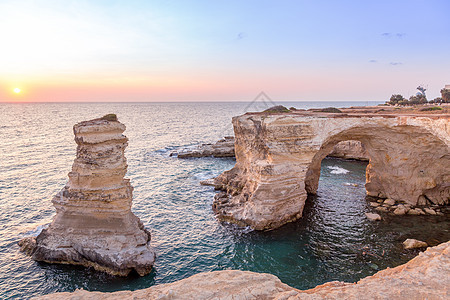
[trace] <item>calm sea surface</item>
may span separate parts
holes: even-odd
[[[308,198],[303,219],[269,232],[257,232],[218,222],[210,208],[215,193],[212,188],[199,185],[199,181],[216,176],[234,165],[234,159],[206,158],[183,160],[168,155],[173,151],[184,146],[214,141],[232,133],[231,117],[245,112],[263,109],[264,105],[250,105],[246,103],[134,103],[0,104],[0,299],[20,299],[61,291],[73,291],[78,288],[101,291],[134,290],[182,279],[200,272],[215,270],[236,269],[271,273],[279,277],[283,282],[300,289],[307,289],[331,280],[354,282],[383,268],[397,266],[415,256],[419,252],[403,250],[400,243],[408,237],[438,242],[450,239],[448,217],[423,217],[387,218],[381,222],[371,224],[363,213],[370,210],[365,199],[364,178],[366,163],[329,159],[323,161],[318,196]],[[152,233],[152,243],[159,255],[153,272],[144,277],[117,278],[87,268],[34,262],[18,250],[17,241],[23,237],[34,234],[51,221],[55,213],[50,199],[65,185],[76,151],[72,129],[74,123],[102,116],[108,113],[116,113],[120,121],[128,126],[125,132],[130,141],[126,153],[129,166],[127,175],[134,187],[133,211]],[[300,108],[359,105],[367,105],[367,102],[299,102],[283,104]]]

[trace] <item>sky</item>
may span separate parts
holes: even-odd
[[[263,90],[275,101],[301,101],[388,100],[392,94],[400,93],[407,98],[415,93],[417,85],[425,85],[429,100],[440,96],[440,89],[450,82],[450,0],[383,0],[371,1],[325,0],[269,1],[261,0],[173,1],[169,0],[141,1],[78,1],[0,0],[0,101],[13,102],[118,101],[250,101]]]

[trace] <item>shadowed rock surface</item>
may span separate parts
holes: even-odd
[[[309,290],[302,291],[285,285],[275,276],[269,274],[230,270],[201,273],[173,283],[158,285],[146,289],[134,291],[122,291],[111,293],[91,292],[80,290],[70,293],[66,292],[47,295],[35,299],[173,299],[293,299],[411,299],[448,299],[450,295],[450,241],[427,250],[405,264],[394,268],[380,271],[355,283],[347,283],[335,281],[326,283]]]
[[[125,125],[117,121],[116,115],[108,115],[103,118],[79,123],[74,126],[75,141],[78,145],[77,150],[77,155],[72,167],[67,185],[54,197],[52,201],[56,209],[56,215],[48,228],[43,230],[36,238],[30,237],[19,242],[22,251],[31,255],[34,260],[52,263],[59,263],[81,265],[94,268],[115,275],[125,276],[134,270],[141,276],[150,272],[156,256],[150,245],[150,232],[146,230],[140,220],[131,211],[133,188],[130,184],[129,179],[124,179],[127,169],[126,159],[124,153],[128,139],[122,134],[125,129]]]

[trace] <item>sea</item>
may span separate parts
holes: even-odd
[[[216,141],[233,133],[231,118],[249,111],[258,111],[267,108],[267,102],[256,102],[189,103],[0,103],[0,299],[23,299],[56,292],[71,292],[77,289],[105,292],[142,289],[158,284],[174,282],[201,272],[234,269],[268,273],[278,276],[282,282],[299,289],[308,289],[332,280],[355,282],[382,269],[403,264],[418,254],[420,250],[404,250],[401,244],[406,238],[416,238],[436,244],[450,239],[448,216],[439,217],[417,216],[395,217],[385,216],[381,222],[370,222],[363,213],[371,211],[364,190],[366,162],[327,158],[323,160],[317,196],[308,196],[302,219],[271,231],[261,232],[217,221],[211,207],[215,193],[214,188],[200,185],[201,180],[212,178],[235,165],[234,158],[211,158],[180,159],[169,154],[182,148]],[[76,123],[100,117],[109,113],[117,114],[119,121],[128,126],[124,134],[130,139],[126,154],[128,162],[127,176],[134,187],[134,197],[132,210],[152,233],[152,244],[156,250],[157,258],[153,271],[147,276],[116,277],[84,267],[36,262],[20,251],[17,242],[24,237],[37,234],[51,222],[56,212],[50,200],[66,184],[76,152],[72,126]],[[287,107],[308,108],[376,105],[381,102],[280,102]]]

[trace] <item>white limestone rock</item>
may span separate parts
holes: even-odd
[[[65,187],[54,197],[52,201],[56,209],[56,215],[48,228],[43,230],[35,239],[34,249],[30,250],[33,241],[25,240],[20,243],[22,248],[31,255],[34,260],[52,263],[59,263],[81,265],[94,268],[115,275],[125,276],[134,270],[140,275],[146,275],[151,271],[155,258],[155,253],[150,244],[151,236],[149,231],[145,229],[141,221],[131,211],[133,188],[130,184],[129,179],[124,179],[127,169],[126,159],[124,153],[128,139],[122,134],[126,126],[116,120],[115,115],[109,115],[102,118],[79,123],[74,126],[75,141],[78,145],[76,158],[69,174],[69,180]]]
[[[380,215],[375,213],[365,213],[366,216],[369,220],[374,221],[380,221],[382,219]]]
[[[428,244],[425,242],[414,239],[408,239],[403,242],[404,249],[410,249],[421,248],[428,247]]]

